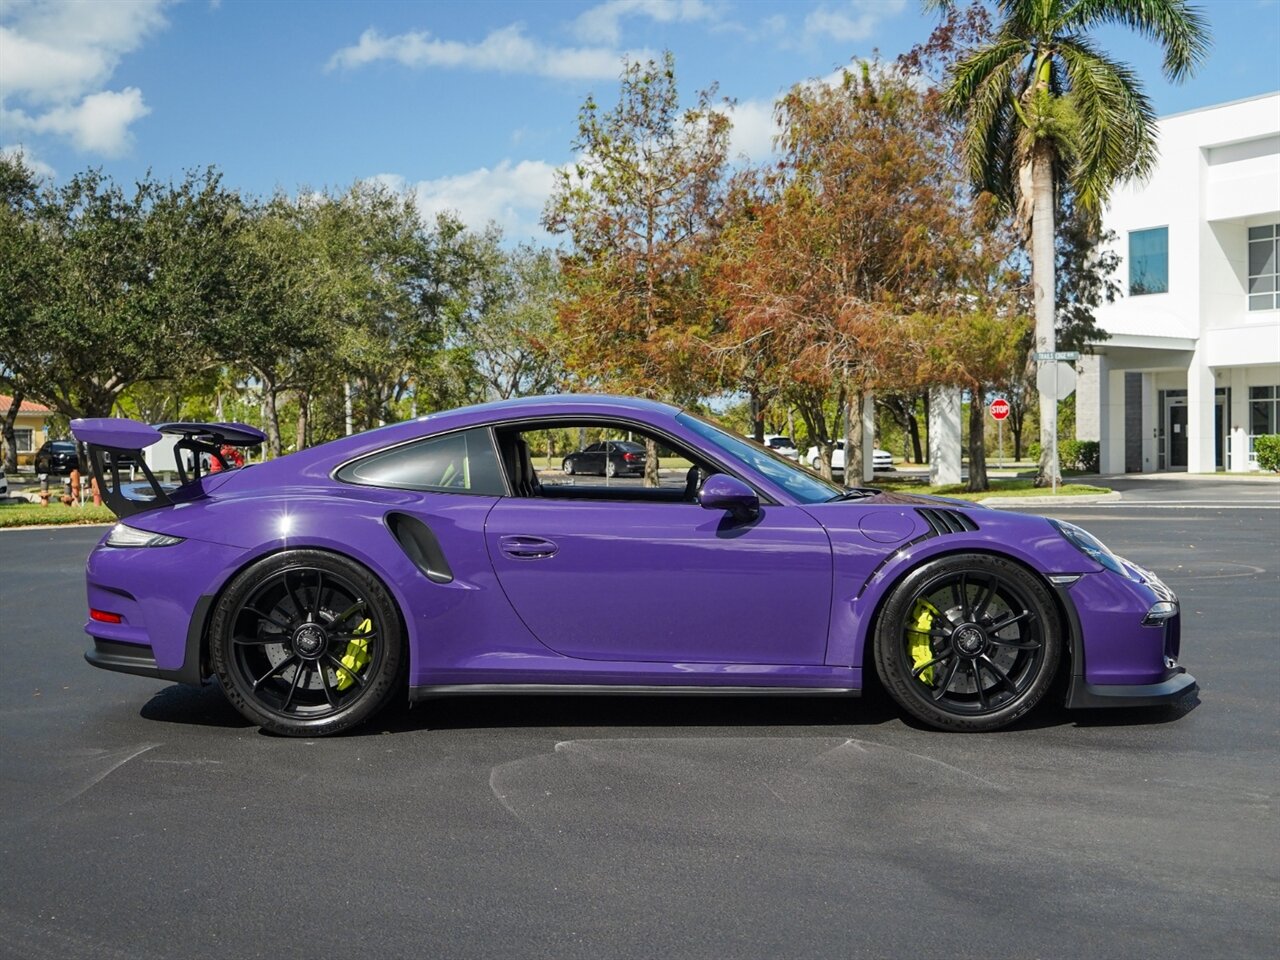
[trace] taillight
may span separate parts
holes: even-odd
[[[623,457],[624,461],[629,462],[633,462],[637,460],[638,456],[633,453],[625,453]]]
[[[91,608],[89,614],[91,620],[105,623],[118,624],[122,623],[122,615],[118,614]]]

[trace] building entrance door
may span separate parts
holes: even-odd
[[[1169,469],[1186,469],[1188,464],[1187,426],[1188,420],[1188,409],[1185,402],[1179,403],[1170,403],[1168,414],[1169,434]]]

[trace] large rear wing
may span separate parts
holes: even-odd
[[[264,432],[246,424],[231,422],[169,422],[153,426],[126,418],[86,418],[71,421],[71,430],[76,439],[86,444],[92,471],[103,499],[111,510],[122,518],[174,502],[169,493],[155,476],[141,452],[168,435],[179,437],[174,445],[176,470],[180,487],[200,478],[202,461],[205,455],[217,460],[223,469],[231,468],[222,451],[223,447],[256,447],[266,440]],[[121,469],[131,462],[142,470],[146,483],[122,483]],[[191,452],[190,471],[183,453]]]

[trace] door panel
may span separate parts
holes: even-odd
[[[798,507],[764,507],[758,520],[741,526],[729,522],[726,515],[687,503],[562,500],[551,502],[517,498],[501,500],[486,519],[486,541],[499,581],[518,614],[543,644],[563,654],[583,659],[627,661],[818,664],[825,660],[832,580],[832,559],[828,537],[815,520]]]
[[[1169,467],[1174,468],[1186,468],[1188,463],[1188,447],[1187,436],[1188,408],[1184,405],[1171,405],[1169,409],[1170,441],[1170,452]]]

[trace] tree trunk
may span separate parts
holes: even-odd
[[[975,384],[972,388],[969,416],[969,435],[968,439],[969,475],[967,490],[971,492],[987,491],[989,487],[986,465],[985,444],[985,405],[983,401],[984,390],[982,384]]]
[[[658,487],[660,483],[659,470],[659,464],[656,441],[649,437],[645,437],[646,458],[644,482],[645,487]]]
[[[849,487],[862,485],[865,476],[864,461],[866,454],[863,443],[863,426],[862,422],[863,392],[861,388],[854,388],[849,391],[845,406],[845,464],[843,478],[844,485]]]
[[[15,388],[9,409],[6,413],[3,425],[3,438],[5,450],[3,461],[3,471],[8,474],[16,474],[18,466],[17,461],[16,436],[14,425],[22,403],[25,397],[25,389]]]
[[[1033,296],[1035,320],[1035,351],[1052,352],[1056,350],[1055,308],[1054,205],[1054,189],[1051,150],[1046,144],[1035,147],[1030,161],[1033,202],[1031,243]],[[1057,401],[1051,394],[1041,393],[1039,397],[1041,454],[1036,486],[1046,486],[1060,482],[1056,455]]]
[[[752,423],[752,434],[756,442],[763,443],[765,431],[763,405],[758,390],[753,387],[749,394],[749,406]]]
[[[264,381],[263,388],[264,425],[267,436],[267,449],[270,457],[277,458],[281,455],[277,391],[275,387]]]
[[[1022,454],[1022,442],[1025,419],[1025,409],[1021,402],[1010,400],[1010,415],[1007,421],[1010,428],[1014,446],[1013,457],[1014,461],[1020,461]]]
[[[906,412],[907,423],[912,453],[912,462],[918,464],[924,461],[919,421],[911,407]]]
[[[309,413],[309,395],[301,390],[298,394],[298,402],[299,406],[297,422],[295,450],[301,450],[307,446],[307,436]]]

